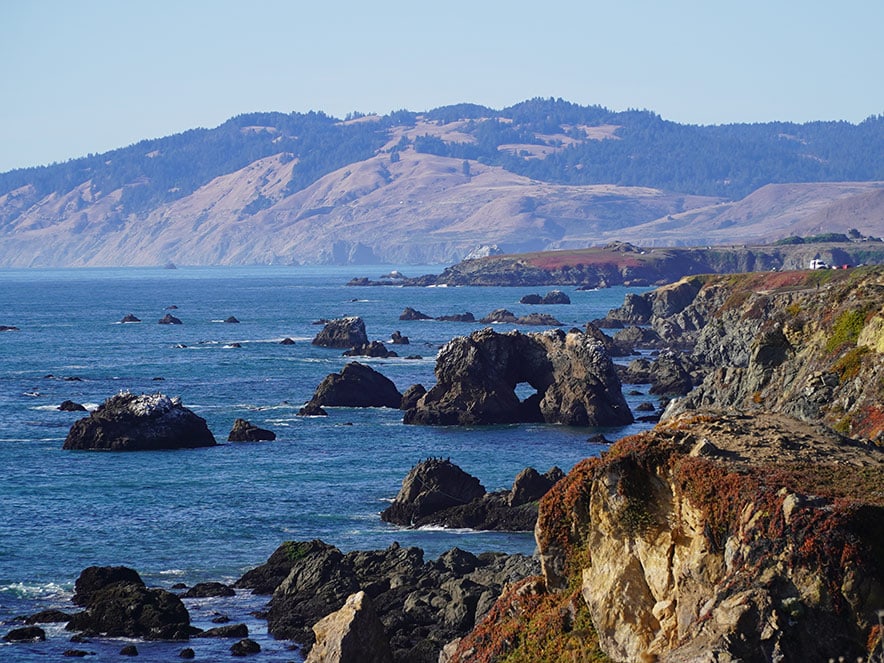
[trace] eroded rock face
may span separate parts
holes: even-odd
[[[264,429],[254,425],[249,421],[237,418],[234,423],[228,437],[228,441],[242,442],[263,441],[272,441],[276,439],[276,434],[270,430]]]
[[[603,342],[589,334],[574,330],[566,334],[559,330],[540,333],[523,334],[517,331],[500,334],[488,328],[450,341],[439,352],[435,371],[437,383],[404,417],[405,424],[456,425],[544,422],[581,426],[623,425],[633,421],[610,356]],[[521,383],[529,383],[538,393],[521,402],[514,390]]]
[[[216,442],[204,419],[183,406],[179,399],[160,394],[136,395],[129,393],[122,393],[108,399],[88,417],[77,421],[72,426],[63,445],[63,449],[126,451],[189,448],[213,446]]]
[[[334,320],[327,322],[319,333],[313,338],[312,344],[332,348],[351,348],[369,343],[363,320],[358,315]]]
[[[384,521],[407,525],[422,522],[424,518],[446,508],[467,504],[484,496],[486,491],[479,480],[448,460],[432,458],[421,462],[412,468],[404,480],[399,492],[391,505],[381,514]]]
[[[832,478],[808,489],[855,492],[859,476],[874,490],[884,478],[884,453],[784,416],[710,415],[673,421],[612,448],[607,457],[581,463],[543,503],[536,530],[547,587],[562,587],[575,573],[582,581],[582,594],[604,650],[615,661],[783,660],[822,660],[862,656],[884,589],[884,563],[878,547],[884,531],[884,506],[861,501],[852,506],[797,490],[801,466],[810,469],[804,480],[828,472]],[[791,489],[770,476],[798,469]],[[577,546],[588,555],[582,562],[567,554]],[[715,651],[716,659],[702,658]]]

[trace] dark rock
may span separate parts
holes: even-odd
[[[664,395],[685,395],[694,387],[694,380],[689,369],[691,359],[682,353],[670,350],[665,350],[653,362],[652,382],[649,393]]]
[[[188,612],[180,598],[164,589],[150,589],[138,584],[115,583],[94,592],[84,612],[74,615],[67,625],[66,629],[111,637],[125,637],[170,640],[187,640],[190,634],[190,620]]]
[[[304,407],[320,406],[363,407],[388,407],[398,409],[403,396],[396,388],[392,381],[370,367],[355,361],[344,366],[340,373],[328,375],[317,388],[310,402]]]
[[[179,658],[186,659],[195,659],[195,651],[191,648],[188,647],[181,650],[179,654]]]
[[[224,345],[225,348],[241,348],[242,344],[238,342],[235,342]]]
[[[409,355],[405,357],[404,358],[404,359],[409,360],[420,360],[424,358],[420,355]]]
[[[137,323],[142,321],[134,315],[130,313],[123,317],[120,321],[122,323]]]
[[[424,320],[429,320],[433,318],[419,311],[410,307],[406,307],[402,313],[399,317],[399,320],[407,321]]]
[[[669,346],[659,335],[654,329],[631,325],[616,332],[613,337],[615,342],[622,347],[627,348],[653,348],[657,349]]]
[[[46,641],[46,636],[45,632],[42,628],[35,626],[27,626],[18,628],[11,630],[3,636],[2,640],[6,642],[21,642]]]
[[[63,652],[63,657],[85,657],[95,655],[95,652],[91,652],[83,650],[74,649],[70,649]]]
[[[506,323],[515,324],[517,320],[516,316],[510,311],[506,309],[497,309],[480,319],[481,324]]]
[[[249,638],[244,638],[230,647],[232,656],[242,657],[260,653],[261,649],[259,643]]]
[[[18,327],[14,326],[4,325],[0,325],[0,332],[20,331]]]
[[[216,442],[204,419],[183,406],[178,398],[170,398],[162,394],[142,395],[137,396],[129,393],[122,393],[108,399],[94,412],[89,417],[78,420],[72,426],[63,445],[64,449],[125,451],[188,448],[214,446]]]
[[[538,294],[530,294],[524,296],[520,298],[519,303],[529,305],[538,305],[543,303],[543,297]]]
[[[237,324],[241,322],[234,316],[230,316],[224,320],[224,323],[233,324]]]
[[[74,402],[70,400],[65,400],[59,405],[58,410],[63,411],[87,411],[87,409],[81,404]]]
[[[328,414],[321,406],[314,402],[311,401],[307,403],[298,411],[297,416],[328,416]]]
[[[547,480],[554,484],[566,476],[563,470],[557,466],[553,466],[543,475]]]
[[[397,352],[388,350],[382,342],[376,341],[371,341],[369,343],[358,345],[344,352],[342,356],[364,356],[378,358],[398,357]]]
[[[608,312],[606,319],[610,321],[615,321],[626,324],[637,325],[645,325],[650,322],[652,314],[652,307],[648,298],[644,296],[633,293],[628,293],[624,299],[624,303],[621,307],[612,310]]]
[[[391,335],[390,342],[397,345],[405,345],[411,343],[408,337],[401,334],[399,330],[395,330]]]
[[[254,594],[272,594],[275,590],[290,573],[294,564],[305,557],[312,549],[314,542],[306,543],[287,541],[282,544],[275,550],[264,564],[249,571],[236,581],[233,586],[238,589],[251,589]]]
[[[420,463],[410,470],[393,502],[381,515],[382,520],[402,525],[412,525],[439,511],[448,507],[466,504],[482,497],[486,492],[478,479],[470,475],[448,460],[431,458]]]
[[[599,433],[590,436],[586,441],[593,444],[601,444],[608,445],[612,442],[606,438],[604,434]]]
[[[79,644],[92,642],[89,638],[82,634],[75,634],[70,637],[69,641],[73,643],[79,643]]]
[[[181,598],[196,598],[225,597],[234,596],[235,592],[231,587],[219,582],[203,582],[195,585],[183,594]]]
[[[28,616],[24,619],[24,623],[29,625],[45,623],[57,623],[68,622],[71,618],[71,614],[55,609],[48,609]]]
[[[209,629],[201,632],[194,637],[200,638],[246,638],[249,634],[247,624],[241,623],[239,624],[227,625]]]
[[[178,325],[183,324],[181,320],[171,314],[167,314],[159,320],[159,324],[171,324]]]
[[[350,348],[367,344],[368,340],[363,320],[359,317],[347,317],[329,321],[313,340],[311,344],[325,347],[336,348]]]
[[[517,318],[516,323],[521,325],[538,326],[562,326],[563,324],[554,317],[545,313],[531,313],[526,316],[521,316]]]
[[[451,322],[459,322],[472,323],[476,321],[474,314],[470,312],[466,312],[462,314],[457,314],[445,315],[434,318],[438,321]]]
[[[623,425],[633,421],[610,356],[602,342],[584,333],[555,331],[525,334],[515,331],[500,335],[489,328],[450,341],[438,353],[435,371],[437,382],[416,405],[405,413],[404,422],[408,424],[453,425],[495,424],[541,421],[579,426]],[[538,393],[521,402],[514,390],[521,383],[529,383]]]
[[[272,441],[276,439],[276,434],[269,430],[258,427],[243,419],[237,418],[234,422],[232,429],[228,437],[228,441],[237,442]]]
[[[541,303],[545,305],[563,305],[570,304],[571,301],[567,294],[559,290],[550,290],[543,298]]]
[[[402,396],[399,409],[406,411],[415,407],[419,399],[426,393],[426,389],[420,384],[415,384],[406,389]]]
[[[74,594],[71,600],[77,606],[88,606],[96,592],[116,584],[135,584],[143,587],[144,583],[137,571],[131,568],[123,566],[91,566],[82,571],[75,582]]]
[[[139,654],[138,650],[136,645],[127,645],[122,647],[118,655],[125,656],[138,656]]]
[[[647,402],[642,402],[634,409],[638,412],[655,412],[656,408],[653,403]]]
[[[170,306],[166,306],[164,310],[177,310],[179,306],[175,305],[168,305]]]
[[[288,337],[287,337],[280,341],[281,346],[282,345],[295,345],[295,341],[292,339]]]
[[[508,498],[508,502],[510,506],[518,506],[537,501],[546,494],[553,484],[548,477],[540,474],[533,468],[529,467],[520,472],[515,479]]]

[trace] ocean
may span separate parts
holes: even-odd
[[[605,448],[587,441],[597,431],[612,439],[647,428],[645,423],[610,430],[529,425],[460,428],[404,426],[399,410],[330,408],[327,419],[295,416],[322,379],[352,361],[336,350],[311,346],[320,320],[356,314],[364,319],[369,338],[386,342],[397,329],[412,343],[393,347],[404,358],[360,359],[393,380],[401,392],[414,383],[432,386],[436,352],[447,341],[485,325],[397,319],[407,305],[434,317],[470,311],[478,318],[500,307],[516,313],[549,312],[570,328],[582,326],[622,303],[628,288],[581,291],[565,286],[571,305],[533,306],[518,304],[525,293],[545,294],[550,288],[468,287],[448,288],[346,287],[352,276],[377,278],[394,268],[409,276],[442,271],[433,266],[265,267],[0,270],[0,324],[19,328],[0,335],[0,637],[16,625],[14,617],[49,608],[76,611],[70,602],[74,580],[89,565],[126,565],[137,569],[149,586],[232,580],[266,560],[282,541],[321,539],[344,550],[386,548],[393,542],[422,548],[428,560],[455,546],[469,551],[534,552],[532,534],[400,528],[381,522],[378,514],[396,494],[409,468],[427,457],[445,457],[480,479],[487,490],[509,489],[516,474],[529,465],[542,473],[555,465],[564,470]],[[61,401],[72,400],[93,409],[110,396],[125,391],[179,396],[184,405],[206,419],[220,446],[205,449],[118,453],[62,451],[70,425],[84,414],[57,410]],[[263,650],[254,661],[300,661],[291,643],[267,637],[265,623],[249,614],[265,606],[267,598],[239,592],[235,598],[187,600],[193,624],[207,629],[218,612],[247,623]],[[52,660],[71,648],[93,652],[92,661],[118,661],[122,639],[98,639],[74,645],[61,625],[47,625],[48,641],[38,644],[0,644],[0,661]],[[201,661],[228,657],[231,641],[198,639],[188,643],[136,643],[142,661],[168,661],[189,645]],[[226,443],[234,419],[243,418],[278,434],[274,442]],[[167,311],[182,319],[182,325],[157,325]],[[130,312],[142,322],[119,323]],[[632,395],[631,406],[649,398]],[[240,324],[223,322],[234,315]],[[279,344],[287,336],[296,344]]]

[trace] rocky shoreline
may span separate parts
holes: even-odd
[[[659,424],[651,431],[621,439],[599,457],[582,461],[564,477],[553,468],[544,475],[528,467],[509,490],[493,494],[447,459],[426,459],[412,469],[383,519],[404,527],[424,525],[534,531],[539,556],[472,554],[455,548],[428,562],[417,547],[345,552],[320,540],[285,542],[261,565],[227,587],[212,582],[180,592],[146,587],[134,569],[92,566],[81,574],[73,601],[81,612],[30,616],[3,638],[21,643],[47,636],[39,621],[64,622],[80,638],[126,637],[187,642],[196,637],[231,638],[231,655],[247,655],[257,644],[238,623],[194,631],[183,598],[233,590],[269,597],[264,613],[270,634],[310,648],[307,661],[461,662],[590,660],[601,653],[615,661],[881,660],[884,584],[884,268],[691,276],[644,294],[627,296],[622,306],[582,329],[500,334],[488,328],[450,341],[437,355],[436,385],[407,399],[373,370],[352,362],[313,396],[313,410],[340,405],[402,408],[406,424],[455,425],[539,421],[584,427],[633,419],[620,385],[647,381],[666,404]],[[209,441],[181,403],[165,396],[120,394],[71,428],[70,447],[127,450],[169,446],[169,439]],[[330,348],[368,341],[360,319],[346,318],[344,341],[328,327],[322,331]],[[650,354],[617,369],[611,359],[639,347]],[[517,384],[529,383],[538,393],[522,401],[512,393]],[[189,433],[169,432],[176,421]]]

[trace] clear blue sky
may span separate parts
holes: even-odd
[[[360,1],[240,0],[0,0],[0,172],[96,153],[197,127],[214,127],[235,114],[254,111],[322,111],[339,118],[351,111],[386,113],[401,108],[418,111],[465,101],[500,108],[534,97],[560,97],[579,104],[599,104],[615,110],[646,108],[676,122],[703,124],[768,121],[859,120],[884,112],[884,0],[749,0],[722,2],[715,0],[510,0]]]

